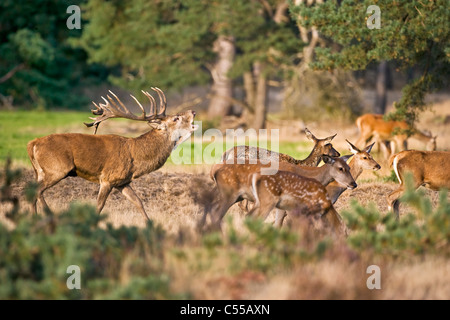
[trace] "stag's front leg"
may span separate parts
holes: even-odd
[[[125,197],[136,206],[143,216],[145,218],[149,221],[150,219],[146,213],[143,205],[141,199],[137,196],[135,192],[131,187],[130,185],[124,185],[126,186],[117,187],[118,191],[119,189]]]
[[[97,212],[100,214],[106,202],[106,200],[110,193],[112,189],[112,186],[107,182],[102,182],[100,185],[100,189],[98,194],[97,203]]]

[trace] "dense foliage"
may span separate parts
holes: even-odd
[[[371,1],[346,0],[342,1],[334,0],[311,6],[304,4],[296,6],[292,3],[291,10],[299,19],[299,23],[307,27],[315,26],[321,34],[333,41],[334,45],[316,48],[317,59],[313,64],[314,68],[325,70],[340,68],[355,70],[362,70],[372,63],[383,61],[392,61],[401,69],[413,66],[420,66],[421,74],[410,83],[403,88],[402,98],[396,105],[396,118],[404,118],[411,123],[415,121],[419,112],[425,107],[425,95],[448,84],[448,75],[450,71],[450,14],[447,1],[443,0],[433,1],[418,1],[403,0],[397,1],[385,0]],[[380,7],[380,28],[368,28],[367,21],[374,12],[365,13],[370,4]]]

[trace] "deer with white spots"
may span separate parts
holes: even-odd
[[[279,171],[273,175],[263,175],[260,173],[254,173],[251,177],[252,191],[255,202],[253,209],[249,213],[250,216],[257,216],[265,220],[272,209],[277,208],[288,212],[292,220],[295,221],[304,216],[316,221],[320,221],[323,227],[328,227],[335,233],[339,235],[346,235],[346,227],[337,211],[334,208],[324,186],[316,180],[304,177],[291,172]]]
[[[38,199],[44,207],[49,208],[43,196],[44,191],[53,186],[63,179],[70,176],[77,176],[100,185],[97,200],[97,211],[100,213],[104,206],[107,198],[114,187],[136,206],[145,219],[149,219],[140,199],[129,184],[134,180],[143,175],[156,170],[163,166],[174,148],[190,137],[192,133],[198,126],[193,125],[195,112],[191,110],[169,116],[165,116],[166,100],[164,93],[158,88],[152,88],[159,96],[160,102],[158,111],[155,99],[147,92],[142,91],[150,101],[150,114],[147,115],[143,107],[133,95],[132,97],[143,112],[138,116],[130,112],[114,93],[110,92],[111,96],[107,95],[108,100],[102,97],[105,103],[95,104],[96,109],[91,111],[98,117],[90,118],[95,121],[85,125],[89,127],[95,127],[95,133],[100,123],[110,118],[123,118],[148,122],[152,129],[139,137],[131,138],[115,135],[96,135],[72,133],[53,134],[30,141],[26,147],[39,185],[36,198],[33,203],[34,212],[37,213],[37,205]]]
[[[389,206],[389,210],[393,210],[398,220],[399,217],[399,198],[405,190],[405,177],[408,172],[412,175],[415,189],[421,186],[436,191],[442,188],[446,188],[450,190],[450,152],[446,151],[428,151],[408,150],[397,153],[389,158],[389,163],[393,168],[400,184],[399,188],[390,193],[387,197],[387,201]]]
[[[251,187],[251,176],[255,173],[260,173],[270,168],[270,164],[234,164],[218,163],[213,166],[211,170],[211,178],[216,182],[217,192],[219,196],[219,202],[210,213],[211,219],[211,223],[213,227],[220,228],[221,221],[228,210],[234,203],[247,199],[254,202],[255,201]],[[302,167],[290,163],[280,162],[278,165],[278,170],[292,172],[302,176],[314,179],[325,186],[333,180],[337,181],[347,188],[354,189],[357,185],[351,175],[349,167],[346,162],[352,155],[348,155],[340,158],[334,158],[326,156],[323,157],[325,164],[320,167]],[[201,227],[206,221],[206,216],[210,212],[206,210],[200,223]]]
[[[372,148],[375,142],[368,146],[364,149],[360,150],[347,140],[349,147],[350,152],[352,152],[353,156],[349,163],[350,171],[352,177],[356,180],[361,174],[365,170],[378,170],[382,168],[373,158],[370,154]],[[326,190],[333,205],[335,203],[341,194],[348,189],[337,181],[333,181],[326,186]],[[277,210],[274,225],[280,227],[281,227],[286,216],[287,216],[285,211]]]

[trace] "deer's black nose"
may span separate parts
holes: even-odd
[[[193,116],[197,115],[196,114],[196,112],[194,111],[192,111]]]

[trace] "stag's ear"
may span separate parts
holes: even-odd
[[[332,164],[336,161],[333,158],[327,155],[322,155],[322,159],[324,163],[331,164]]]
[[[149,126],[156,130],[166,130],[167,128],[167,126],[163,123],[160,122],[162,121],[150,121],[152,122],[148,122]]]
[[[374,141],[372,144],[366,147],[363,151],[368,152],[366,153],[370,153],[375,143]]]

